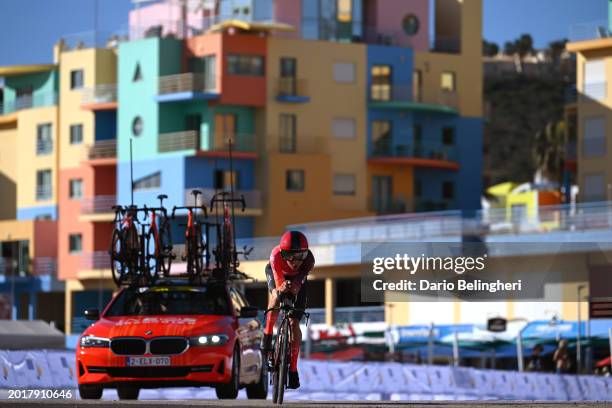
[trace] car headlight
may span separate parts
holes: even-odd
[[[106,338],[91,336],[83,336],[80,340],[80,346],[83,347],[87,347],[108,348],[110,345],[110,340]]]
[[[190,338],[190,346],[218,346],[226,344],[230,338],[224,334],[209,334],[207,335],[196,336]]]

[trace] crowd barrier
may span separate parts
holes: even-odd
[[[394,363],[360,362],[333,362],[303,359],[300,363],[300,377],[302,386],[299,391],[287,394],[291,399],[374,400],[535,400],[558,401],[612,401],[612,377],[561,375],[538,373],[521,373],[513,371],[485,370],[464,367],[432,366]],[[51,389],[76,389],[75,356],[73,351],[43,350],[18,351],[0,350],[0,389]],[[186,388],[169,390],[151,390],[151,396],[159,399],[190,398],[203,395],[200,390]]]

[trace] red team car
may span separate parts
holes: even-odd
[[[210,283],[200,286],[185,286],[178,282],[169,281],[150,287],[124,288],[114,297],[101,314],[95,309],[86,310],[86,316],[96,322],[85,330],[79,340],[76,357],[79,391],[82,399],[100,399],[104,388],[116,388],[120,399],[138,399],[139,389],[184,386],[214,386],[219,399],[236,398],[239,389],[245,387],[249,399],[265,399],[268,391],[268,375],[259,346],[262,335],[261,324],[256,319],[257,309],[248,305],[241,293],[229,283]]]

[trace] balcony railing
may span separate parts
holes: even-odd
[[[293,137],[289,136],[280,136],[276,138],[278,143],[276,152],[284,154],[327,154],[329,151],[328,138],[315,136],[301,135],[301,134]]]
[[[97,141],[92,145],[88,146],[86,150],[86,158],[89,160],[102,159],[115,158],[117,155],[117,142],[115,138],[110,140],[103,140]]]
[[[427,143],[393,144],[390,142],[383,142],[379,141],[374,143],[370,157],[375,158],[416,158],[457,162],[459,161],[458,152],[455,146],[434,145]]]
[[[581,41],[611,37],[612,33],[609,27],[609,22],[606,20],[595,21],[575,24],[570,26],[569,37],[570,41]]]
[[[225,152],[229,150],[229,144],[231,143],[232,151],[237,152],[255,152],[255,135],[250,133],[223,133],[219,134],[210,134],[202,138],[202,144],[200,147],[202,151],[223,151]]]
[[[406,198],[398,195],[399,196],[373,196],[369,198],[369,204],[368,209],[379,214],[396,214],[420,212],[428,212],[445,211],[450,209],[452,205],[451,200],[435,199],[437,200],[432,199],[417,197]]]
[[[277,84],[276,95],[278,100],[290,102],[305,102],[309,99],[307,85],[307,81],[304,79],[288,77],[283,78],[279,78]]]
[[[40,186],[37,186],[35,191],[36,199],[37,200],[48,200],[52,198],[52,193],[53,193],[51,185],[44,185]]]
[[[117,101],[117,84],[100,84],[92,88],[87,88],[82,91],[82,104],[85,105],[90,104],[111,103]]]
[[[374,103],[415,103],[433,105],[438,105],[456,109],[458,108],[458,96],[456,92],[443,90],[436,92],[427,92],[429,93],[418,92],[412,87],[404,85],[388,85],[374,84],[370,86],[369,98],[369,102]]]
[[[262,209],[262,201],[261,192],[258,190],[234,190],[234,197],[237,198],[244,197],[246,205],[246,209]],[[195,189],[202,191],[202,195],[198,200],[198,205],[203,203],[209,206],[210,202],[215,193],[222,191],[209,188],[200,188],[196,187]],[[194,205],[194,200],[191,192],[194,188],[185,190],[184,200],[186,205]],[[238,215],[241,207],[240,206],[236,204],[235,208]],[[229,192],[229,187],[223,190]]]
[[[57,269],[57,259],[52,257],[38,257],[34,259],[33,266],[33,274],[37,276],[52,275],[56,273]]]
[[[45,140],[38,140],[36,146],[36,154],[39,155],[47,155],[52,153],[53,149],[53,140],[49,139]]]
[[[108,251],[93,251],[95,252],[83,253],[81,256],[81,269],[85,270],[102,269],[110,269],[110,257]]]
[[[187,131],[183,131],[159,134],[158,141],[158,152],[162,153],[186,150],[197,150],[200,145],[200,133],[196,130],[189,130]]]
[[[112,212],[112,206],[116,205],[116,195],[98,195],[98,196],[87,198],[83,198],[81,201],[81,214],[95,214],[108,213]]]
[[[11,101],[3,101],[0,105],[0,114],[7,114],[15,112],[19,110],[41,107],[52,106],[57,104],[57,94],[53,92],[49,92],[45,93],[38,93],[27,95],[22,95]]]
[[[167,94],[183,92],[195,92],[216,93],[217,91],[216,82],[214,77],[203,75],[205,74],[189,73],[182,73],[173,75],[163,76],[159,78],[159,83],[158,94]]]

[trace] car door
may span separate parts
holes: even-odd
[[[248,304],[246,300],[238,290],[230,288],[230,296],[235,309],[238,322],[237,336],[240,342],[241,364],[241,372],[240,377],[242,383],[249,383],[258,381],[260,370],[262,366],[262,360],[260,348],[260,343],[262,335],[261,325],[256,318],[240,318],[240,309]]]

